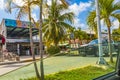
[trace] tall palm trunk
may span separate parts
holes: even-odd
[[[40,76],[38,70],[35,57],[34,51],[34,47],[32,35],[32,31],[31,20],[31,12],[29,2],[28,3],[29,15],[28,14],[29,18],[30,26],[29,30],[30,36],[30,45],[31,49],[30,47],[33,59],[34,63],[33,61],[34,65],[34,66],[37,78],[40,80]]]
[[[109,26],[108,28],[108,45],[110,57],[110,62],[114,63],[113,62],[112,52],[111,39],[111,31]]]
[[[119,23],[119,29],[120,29],[120,23]],[[120,21],[119,21],[120,22]]]
[[[42,8],[43,0],[39,0],[41,1],[40,4],[40,21],[39,34],[40,34],[39,47],[40,55],[41,59],[40,64],[41,76],[41,80],[44,80],[44,72],[43,59],[43,49],[42,36]]]

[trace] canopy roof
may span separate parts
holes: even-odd
[[[17,37],[15,38],[20,37],[29,37],[29,28],[19,28],[15,27],[17,28],[11,27],[7,27],[7,37]],[[33,37],[34,35],[38,35],[38,29],[34,28],[32,28],[32,33]]]
[[[16,38],[19,37],[17,38],[22,37],[27,37],[25,38],[29,37],[29,32],[30,22],[23,21],[17,20],[5,19],[5,26],[7,30],[7,37],[8,37],[12,38],[10,37],[14,38],[12,37]],[[31,23],[32,31],[33,36],[36,35],[38,35],[38,30],[39,29],[35,28],[35,25]]]

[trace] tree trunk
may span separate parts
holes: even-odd
[[[33,61],[34,65],[34,66],[37,78],[40,80],[40,76],[38,70],[35,57],[34,50],[34,48],[32,47],[34,47],[32,35],[32,31],[31,20],[31,14],[30,5],[28,5],[29,12],[29,16],[28,14],[29,18],[30,26],[29,27],[30,39],[30,47],[33,59],[34,63]],[[29,4],[29,3],[28,2],[28,4]]]
[[[54,40],[54,45],[57,47],[58,46],[58,42]]]
[[[44,80],[44,72],[43,59],[43,49],[42,36],[42,22],[43,24],[42,19],[42,8],[43,0],[41,0],[40,7],[40,23],[39,32],[40,36],[39,45],[40,55],[41,59],[40,64],[41,76],[41,80]]]
[[[108,45],[110,57],[110,62],[113,63],[113,59],[112,52],[111,39],[111,31],[109,26],[108,28]]]

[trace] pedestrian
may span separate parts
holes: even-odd
[[[2,35],[0,33],[0,52],[2,49]]]
[[[3,46],[5,43],[5,38],[1,33],[0,35],[0,61],[4,61],[3,58],[4,60],[3,50]]]

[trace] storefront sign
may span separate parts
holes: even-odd
[[[14,20],[5,19],[5,26],[10,27],[16,27],[17,25],[16,21]]]
[[[30,22],[23,21],[17,20],[5,19],[5,26],[8,27],[16,27],[29,28],[30,27]],[[33,24],[31,24],[31,26],[35,28],[35,25]]]
[[[30,40],[28,39],[7,39],[8,44],[10,41],[10,43],[21,42],[30,42]]]
[[[7,43],[11,43],[22,42],[30,42],[30,39],[7,39],[6,41]],[[35,40],[33,39],[34,42],[39,42],[39,40]]]

